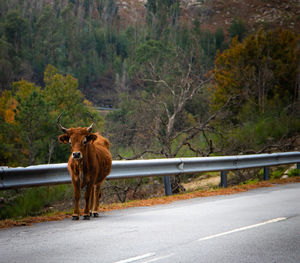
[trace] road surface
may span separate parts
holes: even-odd
[[[28,227],[17,227],[5,230],[0,230],[0,262],[40,262],[44,263],[53,262],[92,262],[127,263],[134,262],[139,263],[210,262],[285,262],[300,263],[300,184],[291,184],[259,189],[234,195],[199,198],[150,207],[133,208],[117,211],[107,212],[100,217],[86,221],[73,221],[69,219],[62,221],[41,223]]]

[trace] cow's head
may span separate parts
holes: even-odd
[[[93,134],[92,131],[94,124],[93,122],[89,127],[68,128],[64,128],[60,123],[60,118],[62,114],[59,115],[57,122],[58,126],[64,134],[60,135],[58,138],[59,141],[65,144],[69,144],[71,146],[71,150],[72,154],[71,155],[74,160],[80,160],[84,157],[85,149],[89,143],[92,143],[97,137],[97,135]]]

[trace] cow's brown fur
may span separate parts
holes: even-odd
[[[106,177],[110,173],[112,164],[112,158],[109,149],[109,141],[98,133],[92,133],[88,131],[88,128],[83,128],[79,127],[77,128],[73,128],[67,129],[66,133],[58,137],[59,141],[63,143],[70,143],[72,152],[69,158],[68,165],[68,170],[71,177],[74,190],[74,197],[75,201],[73,219],[78,219],[80,214],[79,207],[80,189],[86,186],[85,199],[84,218],[88,220],[91,211],[96,217],[98,214],[99,201],[101,194],[101,185]],[[81,152],[81,158],[74,158],[72,154],[77,152]]]

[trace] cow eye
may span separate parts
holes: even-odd
[[[69,144],[72,145],[71,139],[69,139]]]
[[[85,137],[83,141],[84,146],[87,142],[87,138]]]

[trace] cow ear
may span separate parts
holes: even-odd
[[[61,143],[68,144],[70,139],[69,135],[65,134],[61,135],[58,137],[58,139]]]
[[[97,135],[96,135],[92,133],[86,136],[86,143],[95,141],[97,139]]]

